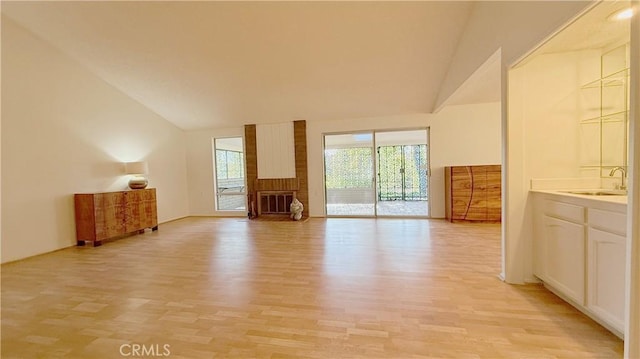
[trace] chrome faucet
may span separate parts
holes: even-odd
[[[619,166],[612,169],[608,175],[612,177],[615,173],[615,172],[619,170],[621,173],[622,174],[621,179],[621,185],[618,187],[617,188],[621,190],[626,190],[625,180],[626,176],[626,172],[625,168]]]

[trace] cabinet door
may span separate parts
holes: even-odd
[[[589,228],[588,234],[589,242],[589,263],[588,270],[589,284],[588,307],[602,319],[619,331],[624,332],[625,285],[626,237],[592,228]]]
[[[487,218],[487,166],[474,166],[470,167],[472,182],[472,186],[471,201],[466,218],[467,220],[478,221],[485,221]]]
[[[501,166],[496,165],[487,166],[486,180],[487,182],[486,189],[487,187],[487,221],[501,221]]]
[[[95,216],[96,214],[94,202],[94,194],[74,194],[76,230],[76,236],[78,241],[83,241],[88,240],[93,242],[96,238],[96,220]]]
[[[157,214],[156,193],[155,189],[148,189],[143,192],[141,215],[140,221],[142,228],[151,228],[157,226]]]
[[[143,200],[143,190],[133,190],[131,191],[125,192],[126,200],[126,204],[125,225],[127,233],[137,231],[143,228],[140,221],[141,215],[144,211]]]
[[[585,231],[584,226],[555,218],[554,217],[544,216],[544,223],[546,250],[546,261],[545,265],[547,281],[551,286],[579,304],[584,306],[585,286]]]
[[[544,210],[544,200],[540,194],[533,194],[533,199],[533,270],[535,275],[542,280],[546,282],[547,281],[546,270],[546,254],[547,252],[545,219]]]
[[[125,233],[124,193],[122,192],[115,192],[111,193],[100,193],[94,195],[94,199],[96,223],[96,240],[100,241],[104,239],[115,237]]]
[[[466,166],[451,167],[451,200],[452,212],[451,217],[455,220],[462,220],[466,219],[467,214],[470,204],[471,206],[472,185],[471,168]]]

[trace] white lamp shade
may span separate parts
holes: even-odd
[[[125,163],[125,170],[127,174],[133,174],[140,175],[147,174],[148,170],[148,166],[147,162],[129,162]]]

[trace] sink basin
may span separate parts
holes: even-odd
[[[596,196],[626,196],[627,192],[624,190],[575,190],[573,191],[564,191],[562,192],[573,194],[583,195]]]

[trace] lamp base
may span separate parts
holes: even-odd
[[[142,177],[134,177],[129,181],[128,185],[130,189],[142,189],[146,188],[148,184],[148,180],[146,178]]]

